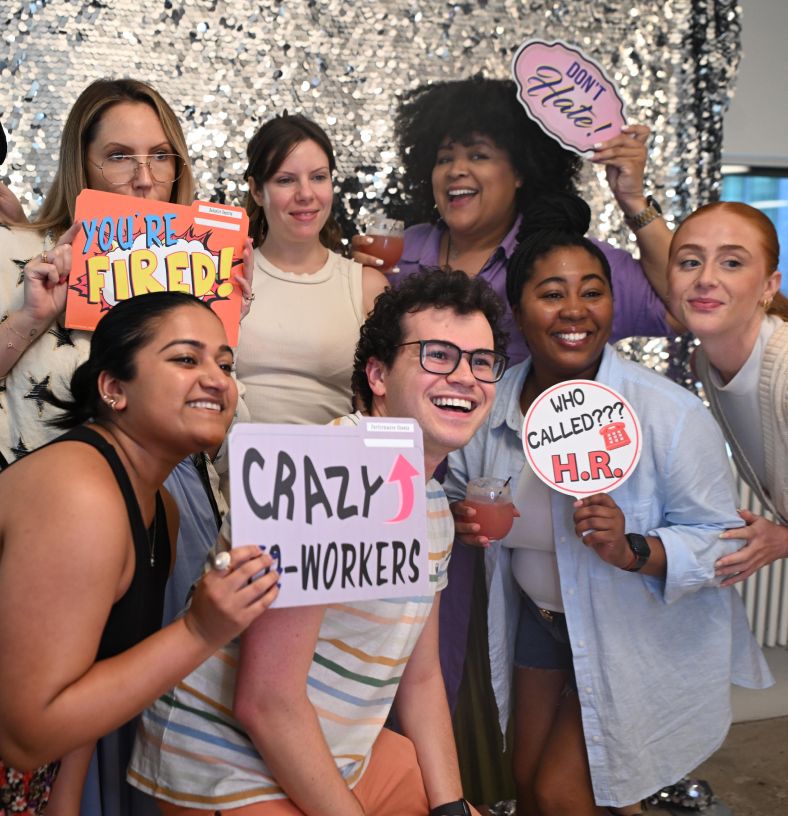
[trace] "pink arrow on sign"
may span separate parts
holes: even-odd
[[[400,506],[398,512],[394,518],[387,520],[387,523],[396,523],[408,518],[412,512],[414,504],[414,494],[413,477],[419,473],[403,455],[399,454],[386,481],[399,483]]]

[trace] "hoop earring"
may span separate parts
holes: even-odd
[[[768,310],[771,306],[772,305],[773,297],[769,296],[771,297],[765,297],[761,303],[760,305],[763,307],[764,311],[768,311]]]

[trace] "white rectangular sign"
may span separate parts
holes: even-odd
[[[423,443],[420,427],[412,420],[363,418],[359,426],[280,425],[241,423],[233,427],[229,440],[232,526],[233,545],[264,544],[281,573],[281,590],[275,606],[286,607],[426,594],[429,588],[429,573]]]

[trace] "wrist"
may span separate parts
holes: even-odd
[[[617,198],[617,202],[626,220],[630,219],[647,208],[648,204],[647,196],[642,192],[636,195],[623,196]]]
[[[20,309],[9,313],[7,320],[11,321],[11,325],[26,336],[31,338],[31,342],[45,332],[51,321],[51,319],[42,318],[27,306],[23,305]]]
[[[205,631],[191,605],[184,614],[174,622],[176,623],[181,622],[199,654],[205,653],[209,656],[215,652],[222,644],[215,644]]]
[[[465,799],[460,799],[455,801],[444,803],[431,809],[428,816],[470,816],[471,812],[468,804]]]
[[[633,572],[638,572],[645,566],[649,559],[651,554],[651,549],[645,537],[639,534],[633,533],[625,534],[626,541],[631,554],[629,562],[621,567],[624,571]]]
[[[644,228],[662,216],[662,209],[658,202],[650,194],[641,199],[641,207],[632,212],[628,212],[623,206],[625,216],[625,220],[630,229],[636,232]]]
[[[11,321],[16,329],[32,336],[39,336],[47,326],[48,322],[29,309],[26,305],[22,305],[22,307],[17,310],[9,312],[7,320]]]

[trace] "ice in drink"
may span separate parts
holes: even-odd
[[[382,270],[386,271],[394,267],[401,257],[404,246],[404,225],[402,221],[387,218],[380,215],[373,215],[367,220],[366,237],[372,240],[361,248],[364,252],[384,261]]]
[[[490,477],[483,477],[468,482],[464,504],[474,509],[477,513],[467,521],[481,525],[477,535],[484,536],[492,540],[499,540],[506,536],[512,527],[516,511],[512,502],[511,491],[507,480]]]

